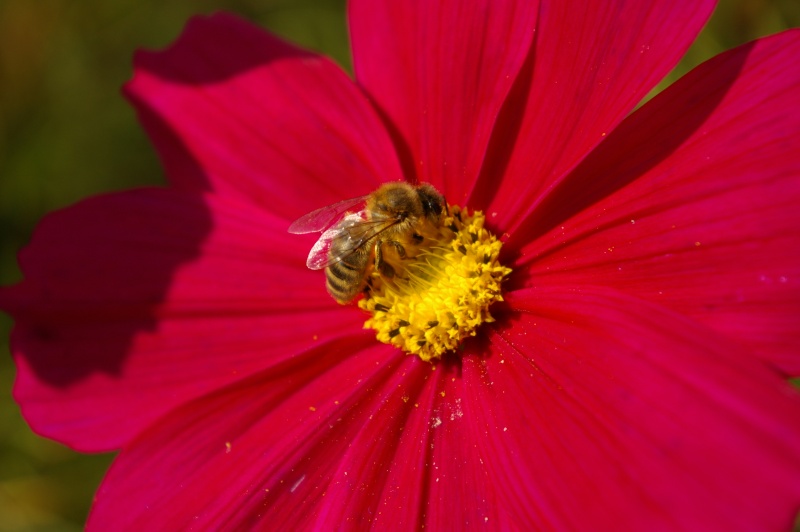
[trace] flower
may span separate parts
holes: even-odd
[[[468,526],[562,528],[788,529],[800,502],[800,398],[783,380],[799,370],[797,321],[800,316],[800,134],[800,33],[786,32],[734,49],[702,65],[632,114],[634,107],[681,56],[714,7],[711,2],[595,3],[504,1],[383,2],[352,0],[349,7],[356,82],[329,61],[276,39],[228,14],[194,19],[170,49],[136,56],[134,77],[126,90],[162,159],[171,185],[92,198],[44,218],[20,259],[25,281],[0,291],[0,305],[16,319],[10,345],[18,368],[14,394],[35,431],[86,452],[122,449],[97,493],[88,528],[309,528],[313,527],[464,528]],[[500,260],[513,269],[487,322],[444,363],[432,365],[375,340],[359,307],[337,305],[325,292],[323,276],[304,267],[313,239],[286,233],[287,225],[306,211],[403,179],[434,184],[450,202],[486,212],[486,225],[504,241]]]

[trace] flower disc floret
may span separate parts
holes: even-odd
[[[449,351],[455,350],[466,337],[475,335],[481,323],[494,321],[488,309],[493,302],[502,301],[501,282],[512,270],[500,264],[498,257],[502,243],[484,227],[485,217],[479,210],[470,215],[458,206],[450,206],[448,215],[443,217],[432,235],[426,235],[426,244],[415,257],[404,260],[403,269],[390,280],[377,272],[373,273],[366,297],[359,302],[359,306],[373,315],[364,326],[376,330],[378,341],[393,345],[426,361],[434,361]]]

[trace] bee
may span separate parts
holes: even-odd
[[[391,278],[395,276],[396,270],[387,259],[387,252],[393,256],[395,263],[409,257],[409,249],[424,243],[427,223],[438,223],[443,211],[447,212],[447,205],[442,195],[430,184],[412,185],[405,182],[391,182],[383,185],[371,194],[342,201],[313,211],[300,218],[291,224],[288,231],[294,234],[323,232],[308,254],[306,265],[313,270],[325,269],[327,290],[334,299],[341,304],[346,304],[356,298],[367,286],[370,275],[375,269],[382,277]],[[363,209],[354,210],[361,205]]]

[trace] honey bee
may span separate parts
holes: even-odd
[[[327,290],[334,299],[341,304],[349,303],[366,287],[371,273],[376,270],[382,277],[393,278],[397,270],[386,260],[387,250],[398,261],[409,257],[407,248],[421,245],[425,240],[425,223],[437,223],[443,211],[447,211],[447,206],[442,195],[429,183],[414,186],[404,182],[392,182],[383,185],[371,194],[342,201],[313,211],[300,218],[291,224],[288,231],[294,234],[323,232],[309,253],[306,264],[312,270],[325,269]],[[354,209],[363,204],[361,211]]]

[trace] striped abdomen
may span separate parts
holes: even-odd
[[[325,269],[327,290],[336,301],[343,304],[351,301],[362,291],[366,283],[367,273],[373,248],[372,243],[358,247],[354,252],[331,264]],[[328,252],[332,256],[337,256],[341,253],[335,241]]]

